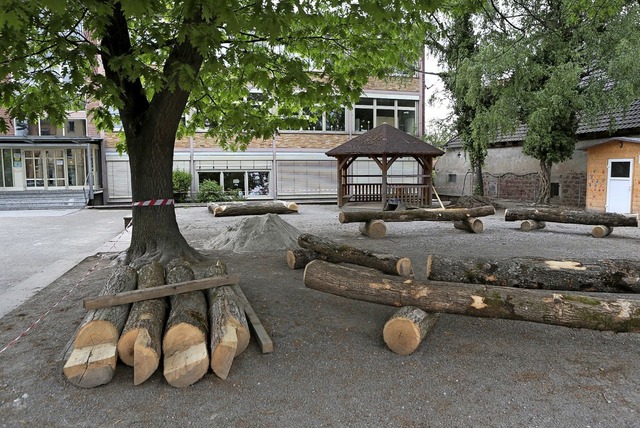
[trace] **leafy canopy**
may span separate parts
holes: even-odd
[[[370,76],[383,78],[393,71],[412,69],[421,55],[423,35],[430,28],[425,17],[438,3],[397,0],[319,1],[311,0],[242,0],[238,1],[200,0],[169,1],[163,0],[103,0],[65,1],[5,0],[0,24],[0,100],[14,118],[34,120],[43,116],[62,124],[67,111],[83,109],[85,101],[91,101],[94,120],[103,129],[112,129],[119,119],[132,134],[146,119],[146,110],[164,93],[179,90],[190,93],[185,108],[188,120],[182,125],[182,132],[193,132],[198,128],[205,128],[225,146],[242,149],[254,137],[269,138],[278,129],[300,126],[324,112],[355,102]],[[203,59],[198,68],[180,59],[184,44],[193,47]],[[107,58],[111,72],[105,75],[100,58]],[[127,47],[123,51],[103,44],[104,40]],[[299,114],[305,108],[312,108],[306,117]],[[6,131],[6,124],[0,121],[0,131]],[[119,38],[122,33],[129,38],[125,43]]]

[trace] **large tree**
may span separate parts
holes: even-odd
[[[247,0],[231,1],[209,0],[105,0],[65,1],[5,0],[0,20],[0,102],[15,118],[33,120],[45,116],[60,124],[74,103],[89,99],[101,103],[90,114],[104,130],[114,126],[114,110],[123,127],[131,170],[133,202],[172,197],[172,169],[174,142],[184,114],[189,113],[183,130],[190,131],[204,127],[225,148],[242,149],[254,138],[269,138],[280,128],[294,126],[319,114],[355,102],[370,76],[382,78],[392,71],[411,68],[421,55],[424,33],[427,29],[425,14],[433,10],[435,2],[415,2],[408,0],[360,0],[356,2],[299,0]],[[179,231],[173,205],[133,208],[134,228],[127,261],[141,263],[150,258],[165,261],[178,255],[193,259],[202,257],[189,246]],[[253,88],[263,94],[255,100]]]
[[[541,184],[538,202],[549,203],[551,166],[570,158],[575,148],[577,127],[580,121],[587,122],[601,114],[624,108],[640,96],[640,3],[621,0],[590,0],[580,1],[556,0],[521,0],[517,1],[494,1],[484,6],[474,19],[479,49],[459,68],[457,75],[466,87],[465,102],[476,110],[471,127],[473,140],[485,145],[503,134],[513,133],[520,125],[526,127],[523,151],[539,161]],[[492,101],[487,108],[486,95],[491,94]]]

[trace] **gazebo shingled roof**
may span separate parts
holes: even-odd
[[[350,140],[343,144],[327,152],[326,155],[334,157],[348,155],[358,155],[362,156],[377,155],[404,155],[408,156],[419,155],[440,156],[444,154],[443,151],[407,133],[387,124],[383,124],[375,128]]]
[[[383,124],[371,130],[350,140],[334,149],[327,151],[325,155],[337,158],[338,164],[338,205],[342,206],[349,201],[356,202],[381,202],[384,208],[389,200],[393,200],[416,206],[429,206],[431,202],[432,190],[431,176],[433,158],[444,154],[443,151],[419,139],[388,124]],[[365,158],[373,160],[379,167],[381,171],[381,183],[371,182],[372,175],[359,175],[349,172],[349,168],[357,158]],[[395,161],[403,157],[412,157],[418,164],[418,174],[409,176],[405,175],[398,175],[390,176],[389,171]],[[413,176],[417,182],[411,185],[404,180]]]

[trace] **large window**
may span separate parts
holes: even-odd
[[[314,120],[310,121],[307,126],[296,130],[304,131],[327,132],[345,132],[345,109],[328,112],[324,112],[321,117],[318,117]],[[311,115],[310,109],[304,109],[303,114],[306,115]],[[293,128],[288,130],[294,130]]]
[[[0,187],[14,187],[13,172],[14,153],[17,155],[16,162],[20,162],[20,150],[8,149],[0,149]]]
[[[417,133],[416,120],[416,100],[362,97],[358,102],[354,108],[354,132],[365,132],[384,123],[394,126],[401,130],[414,135]]]
[[[249,171],[198,171],[198,181],[200,184],[207,180],[214,181],[222,186],[225,191],[236,192],[241,192],[240,196],[253,197],[267,196],[270,194],[269,181],[269,171],[259,171],[251,170]]]

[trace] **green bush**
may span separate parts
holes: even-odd
[[[214,181],[210,180],[204,180],[200,185],[196,197],[196,202],[207,202],[230,201],[236,201],[244,198],[240,196],[239,191],[232,191],[226,192],[221,185]]]
[[[172,174],[172,181],[173,185],[174,199],[178,202],[185,202],[189,193],[191,186],[192,179],[192,175],[186,171],[180,170],[174,170]]]

